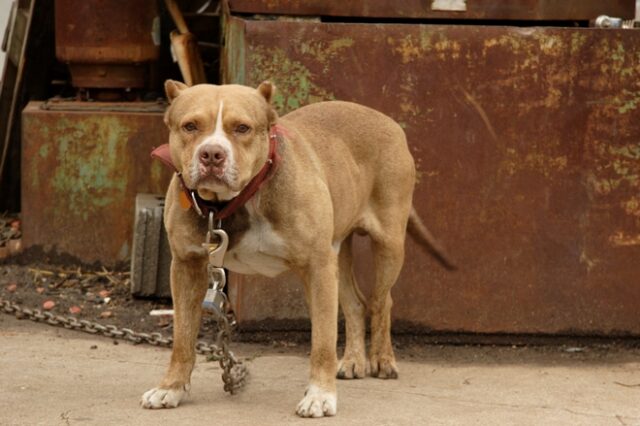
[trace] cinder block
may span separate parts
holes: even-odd
[[[135,208],[135,218],[131,267],[131,291],[133,295],[147,297],[171,297],[169,275],[170,271],[171,255],[163,220],[164,197],[152,194],[137,194]]]

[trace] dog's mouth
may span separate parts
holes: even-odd
[[[237,182],[237,171],[231,167],[226,167],[223,172],[219,174],[209,173],[201,173],[197,167],[193,167],[191,175],[192,187],[197,190],[198,194],[205,200],[210,200],[221,201],[228,200],[234,197],[241,191]]]

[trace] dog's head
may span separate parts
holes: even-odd
[[[189,87],[179,82],[168,80],[165,84],[165,91],[170,104],[165,115],[165,122],[170,131],[170,143],[172,160],[178,169],[182,172],[185,183],[191,189],[195,189],[202,198],[209,200],[228,200],[235,197],[261,168],[267,159],[268,155],[270,126],[275,123],[277,116],[270,103],[275,89],[271,83],[265,81],[256,89],[238,85],[198,85]]]

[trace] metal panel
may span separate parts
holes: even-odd
[[[635,0],[497,0],[369,0],[342,1],[338,0],[312,0],[303,2],[298,0],[229,0],[231,12],[243,13],[322,16],[360,17],[369,18],[436,19],[477,19],[500,20],[584,21],[593,19],[602,14],[632,19],[635,13]]]
[[[305,22],[245,21],[231,17],[226,27],[225,81],[253,85],[270,78],[279,89],[274,102],[281,113],[321,99],[341,99],[362,103],[389,114],[405,128],[419,171],[414,204],[428,225],[449,250],[461,268],[457,273],[446,272],[409,240],[405,266],[393,293],[396,324],[440,331],[535,333],[640,334],[640,142],[640,82],[640,31],[617,30],[416,25],[333,24]],[[240,317],[245,323],[272,317],[299,318],[297,304],[289,314],[281,302],[295,284],[288,276],[283,290],[275,282],[257,278],[233,277]],[[357,273],[365,289],[373,276],[365,247],[359,240]],[[266,282],[271,292],[255,290]],[[254,311],[257,304],[273,307]]]
[[[37,246],[47,251],[68,254],[86,263],[100,262],[108,266],[125,261],[130,255],[134,216],[135,197],[137,193],[165,193],[171,173],[158,162],[151,162],[150,152],[154,146],[164,143],[169,137],[163,121],[162,106],[142,103],[90,105],[94,108],[102,106],[105,110],[84,111],[82,107],[88,103],[68,103],[65,110],[43,110],[41,102],[30,102],[23,112],[22,197],[22,211],[24,242],[26,248]],[[153,108],[157,112],[140,112]]]
[[[56,55],[59,60],[69,64],[74,87],[91,87],[110,88],[145,87],[147,70],[145,66],[147,62],[157,60],[159,56],[160,33],[157,5],[155,1],[143,0],[84,0],[80,2],[72,0],[55,0],[55,23]]]

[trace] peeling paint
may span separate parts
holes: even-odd
[[[330,92],[314,83],[312,73],[302,62],[294,60],[281,48],[267,48],[263,46],[257,46],[250,50],[249,57],[252,64],[250,75],[250,84],[256,85],[268,78],[272,80],[278,89],[273,99],[273,103],[279,113],[283,114],[307,104],[327,100],[332,100],[336,97]]]
[[[640,191],[640,143],[617,146],[601,144],[596,146],[599,150],[596,151],[601,159],[601,163],[591,174],[589,180],[590,184],[596,193],[602,195],[607,195],[625,185],[630,188]]]
[[[626,200],[621,202],[621,204],[626,214],[638,217],[640,217],[640,196],[635,196],[635,195],[630,197],[630,198]]]
[[[531,171],[540,173],[547,178],[551,178],[556,174],[566,169],[568,164],[568,159],[566,155],[555,156],[542,152],[535,152],[519,153],[515,148],[507,148],[506,153],[506,157],[502,163],[501,170],[511,176],[519,172],[526,171]]]
[[[114,203],[116,198],[122,195],[127,185],[127,175],[118,173],[118,162],[128,162],[124,143],[133,130],[124,126],[120,120],[109,118],[90,119],[80,122],[71,123],[63,118],[58,121],[55,132],[59,135],[56,156],[58,165],[52,180],[54,190],[58,193],[65,194],[68,200],[70,212],[82,216],[86,221],[92,213],[95,207],[102,207]]]
[[[624,89],[620,95],[616,96],[614,101],[617,106],[617,109],[620,114],[625,114],[630,112],[636,110],[640,101],[640,91],[631,92],[630,90]]]
[[[44,159],[46,159],[48,156],[50,147],[49,144],[43,144],[38,151],[39,156]]]
[[[609,237],[609,241],[611,245],[620,247],[631,246],[636,246],[640,245],[640,234],[634,235],[630,235],[626,234],[622,231],[618,231]]]
[[[22,163],[28,172],[23,180],[22,212],[28,212],[24,221],[24,246],[39,246],[74,256],[82,262],[90,263],[98,261],[105,265],[114,265],[130,254],[130,240],[133,229],[135,197],[137,193],[163,193],[166,189],[171,173],[149,157],[152,147],[169,139],[161,112],[150,113],[101,111],[44,111],[39,102],[31,102],[23,112]],[[139,111],[140,105],[132,109]]]
[[[335,60],[337,58],[342,55],[344,50],[353,46],[354,40],[349,37],[345,37],[328,41],[324,40],[313,40],[303,41],[298,45],[295,46],[296,50],[303,55],[309,55],[321,63],[325,64],[324,70],[329,71],[329,61]]]

